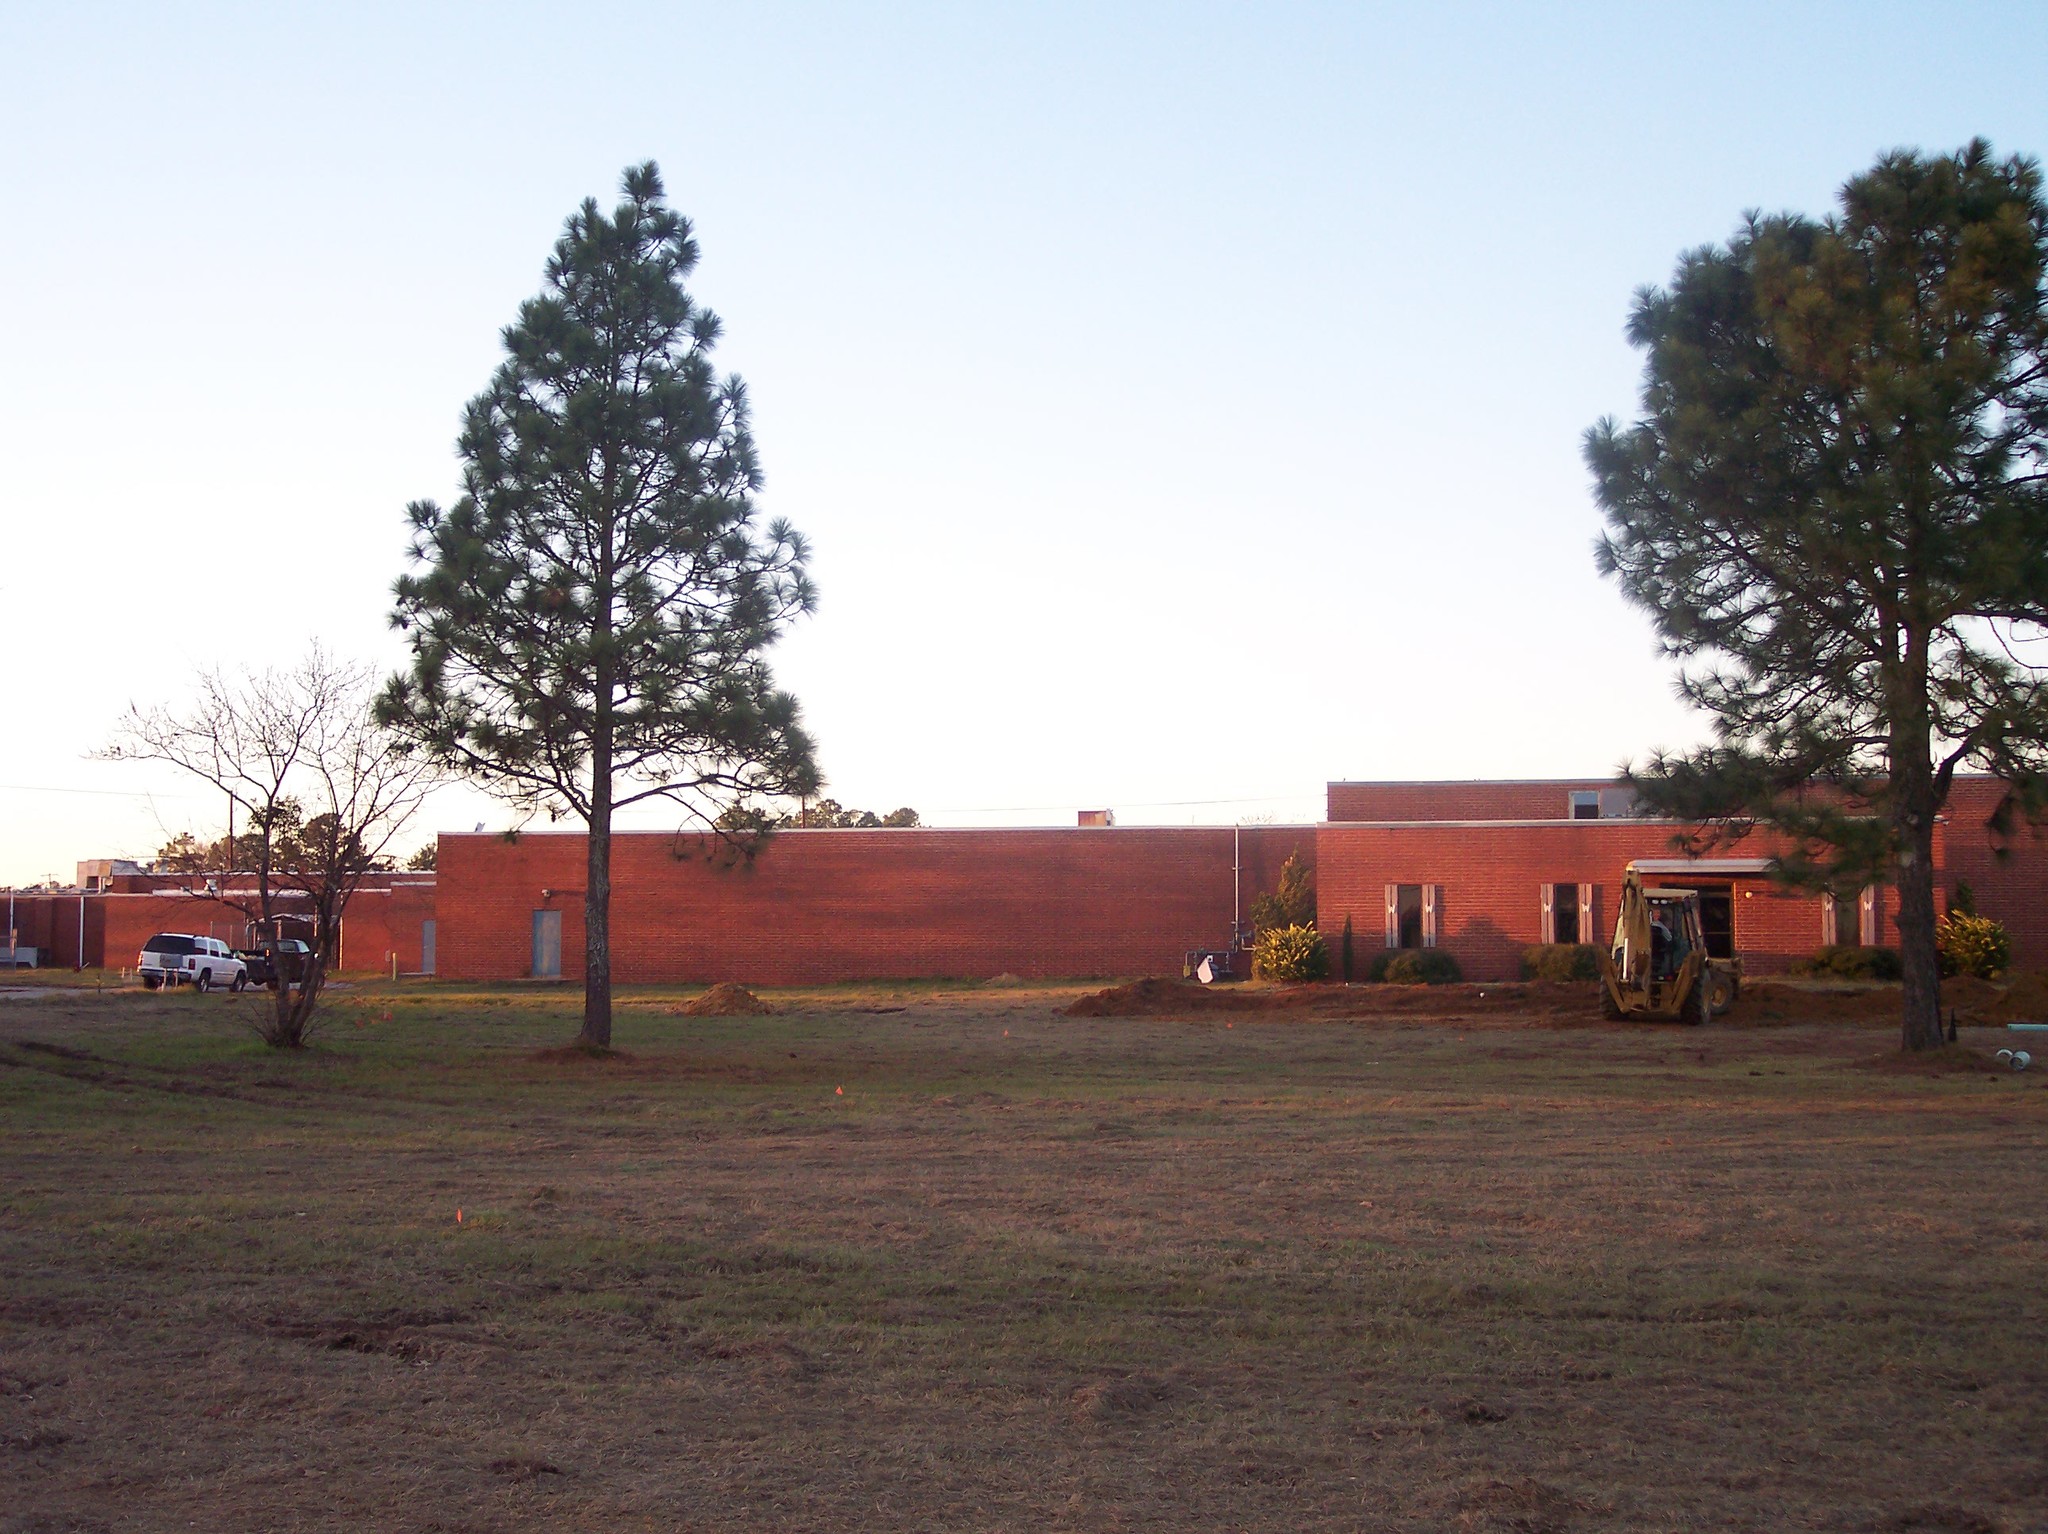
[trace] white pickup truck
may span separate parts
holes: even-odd
[[[239,993],[248,984],[246,965],[224,943],[211,937],[183,934],[157,934],[147,939],[139,958],[139,972],[144,987],[151,990],[188,982],[200,993],[221,985]]]

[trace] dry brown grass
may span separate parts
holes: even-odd
[[[776,995],[774,1018],[672,1018],[665,994],[628,999],[615,1058],[535,1058],[574,1032],[574,999],[556,991],[381,987],[341,995],[324,1049],[285,1059],[242,1041],[228,998],[62,995],[0,1003],[0,1529],[757,1529],[2028,1530],[2047,1527],[2048,1345],[2041,1290],[2048,1205],[2048,1073],[1899,1075],[1861,1069],[1889,1040],[1885,1025],[1531,1028],[1490,1007],[1352,1021],[1282,1010],[1185,1020],[1064,1018],[1078,991],[925,987]]]

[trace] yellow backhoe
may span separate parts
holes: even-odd
[[[1701,1023],[1728,1010],[1740,991],[1741,961],[1713,959],[1707,952],[1697,891],[1662,888],[1646,891],[1635,868],[1626,870],[1613,944],[1601,957],[1604,1009],[1610,1018],[1668,1020]]]

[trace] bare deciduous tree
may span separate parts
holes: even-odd
[[[298,975],[279,962],[274,1011],[257,1029],[267,1043],[297,1049],[309,1039],[320,993],[338,952],[342,917],[367,874],[393,866],[390,849],[417,812],[434,779],[431,764],[379,727],[372,718],[373,674],[368,667],[335,659],[315,644],[303,660],[283,670],[201,673],[194,701],[184,707],[130,705],[101,758],[168,763],[212,785],[246,815],[248,828],[234,843],[255,874],[254,896],[221,880],[215,898],[259,925],[267,940],[276,940],[283,915],[306,921],[311,930],[310,957]]]

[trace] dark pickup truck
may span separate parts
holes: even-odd
[[[260,947],[235,951],[236,956],[244,961],[250,983],[276,989],[280,972],[289,983],[298,984],[303,979],[310,956],[309,944],[297,939],[284,939],[265,943]]]

